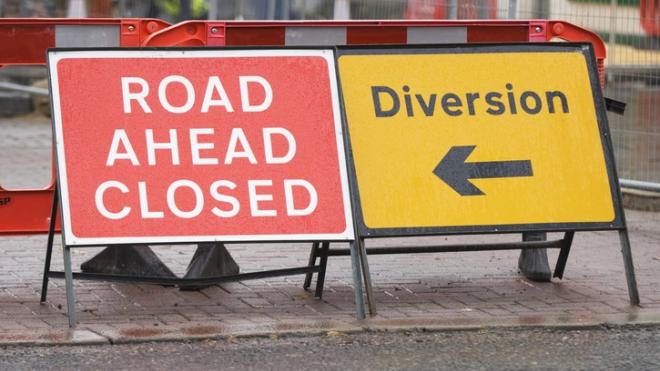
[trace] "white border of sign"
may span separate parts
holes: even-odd
[[[300,49],[246,50],[194,50],[188,49],[150,50],[60,50],[48,50],[47,64],[50,76],[52,111],[55,146],[57,153],[58,188],[60,193],[62,222],[62,231],[65,244],[69,246],[85,246],[114,244],[181,243],[189,243],[219,241],[227,242],[252,241],[318,241],[322,240],[333,241],[349,241],[354,239],[354,227],[351,209],[346,160],[341,121],[341,114],[334,55],[332,49],[316,49],[312,50]],[[338,158],[343,199],[346,228],[343,232],[335,234],[285,234],[249,235],[159,236],[80,238],[74,235],[71,230],[71,217],[69,207],[68,187],[66,169],[66,160],[64,150],[57,64],[61,59],[94,58],[211,58],[247,57],[272,57],[274,56],[302,56],[321,57],[326,60],[331,91]]]

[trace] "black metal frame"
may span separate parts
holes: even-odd
[[[403,254],[426,253],[455,252],[486,251],[511,250],[542,249],[560,249],[553,276],[561,279],[565,268],[575,232],[571,231],[565,233],[562,239],[547,241],[534,241],[512,242],[484,244],[429,245],[408,246],[386,247],[370,247],[365,249],[367,254],[372,255],[384,255]],[[327,257],[332,256],[350,256],[350,249],[330,249],[325,252],[318,248],[313,247],[310,253],[309,267],[315,266],[317,258],[321,258],[321,265],[327,264]],[[307,288],[311,285],[312,273],[307,273],[305,280],[304,287]]]

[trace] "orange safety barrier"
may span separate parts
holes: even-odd
[[[594,33],[563,21],[535,20],[462,20],[344,21],[187,21],[172,25],[157,19],[132,19],[0,19],[0,66],[45,64],[46,49],[53,47],[112,47],[223,46],[293,46],[316,45],[403,44],[490,43],[517,42],[545,42],[557,39],[573,42],[590,42],[594,47],[602,86],[604,82],[604,60],[606,56],[605,46],[601,39]],[[54,185],[54,179],[49,186],[43,189],[9,190],[0,187],[0,234],[15,234],[48,233]]]

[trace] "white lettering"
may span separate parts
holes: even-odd
[[[140,165],[136,154],[128,138],[126,131],[123,129],[116,129],[114,133],[112,143],[108,155],[106,166],[113,166],[116,160],[126,159],[130,160],[132,165],[136,166]],[[122,144],[125,150],[123,153],[119,153],[118,150],[120,144]]]
[[[241,99],[242,108],[244,112],[262,112],[269,108],[270,104],[272,103],[273,95],[272,89],[267,80],[260,76],[239,76]],[[255,83],[260,85],[264,92],[264,99],[262,103],[251,105],[249,93],[249,83]]]
[[[146,113],[150,113],[152,112],[145,100],[145,98],[149,93],[149,87],[146,81],[139,77],[122,77],[121,80],[122,89],[123,105],[124,113],[131,113],[132,109],[131,100],[136,100],[142,109]],[[137,84],[141,88],[139,91],[131,92],[130,87],[131,84]]]
[[[272,194],[257,194],[257,187],[272,186],[272,180],[248,180],[248,192],[249,196],[250,204],[251,215],[259,217],[270,216],[277,216],[277,210],[265,210],[259,208],[259,201],[272,201],[273,199]]]
[[[154,140],[153,129],[146,129],[145,133],[147,150],[148,164],[152,166],[156,165],[156,160],[155,151],[158,149],[169,149],[171,154],[172,161],[172,165],[180,165],[179,156],[177,134],[176,129],[169,129],[170,142],[163,142],[155,143]]]
[[[227,151],[224,162],[224,164],[232,164],[234,158],[247,158],[251,164],[256,164],[257,162],[256,158],[249,144],[246,136],[242,128],[233,128],[231,134]],[[238,151],[236,147],[239,141],[244,151]]]
[[[300,179],[284,179],[285,200],[286,200],[287,215],[292,216],[303,216],[311,214],[316,208],[318,204],[318,196],[314,186],[306,180]],[[309,196],[309,202],[306,207],[299,209],[295,207],[294,200],[293,187],[301,187],[305,188]]]
[[[201,112],[205,113],[209,111],[209,106],[223,106],[229,112],[234,112],[234,110],[219,77],[217,76],[211,76],[208,81],[202,105]],[[218,94],[221,99],[213,99],[213,94],[215,90]]]
[[[129,191],[128,187],[122,183],[118,181],[110,180],[102,183],[97,189],[95,195],[95,201],[96,207],[100,214],[105,217],[109,219],[116,220],[121,219],[127,216],[130,212],[131,208],[127,206],[123,207],[119,212],[112,212],[108,210],[105,206],[103,199],[104,194],[106,190],[110,188],[114,188],[118,189],[123,193],[128,193]]]
[[[236,184],[230,181],[226,180],[219,180],[212,183],[210,189],[211,195],[215,200],[226,203],[231,204],[232,208],[227,211],[221,209],[217,207],[212,208],[212,213],[219,217],[224,218],[228,218],[236,216],[240,210],[240,205],[239,201],[235,197],[224,195],[219,192],[219,187],[224,187],[228,188],[232,190],[236,188]]]
[[[147,188],[146,190],[146,182],[140,181],[142,182],[138,182],[138,190],[140,203],[141,217],[144,219],[156,219],[163,218],[165,214],[161,211],[149,211]]]
[[[158,94],[161,105],[168,111],[172,113],[184,113],[189,111],[193,107],[195,100],[195,93],[194,88],[191,82],[183,76],[175,75],[165,77],[160,83],[158,90]],[[181,84],[186,89],[186,102],[180,106],[175,106],[170,103],[167,97],[167,89],[168,85],[175,82]]]
[[[199,138],[200,135],[214,135],[214,128],[191,128],[190,131],[190,137],[191,151],[192,161],[193,165],[217,165],[219,162],[217,158],[202,158],[200,154],[200,150],[206,149],[207,150],[214,149],[214,143],[210,142],[200,143]]]
[[[296,152],[296,142],[294,137],[291,132],[283,128],[263,128],[264,151],[266,163],[271,164],[282,164],[290,162],[293,158]],[[280,157],[275,157],[273,153],[272,138],[274,134],[282,135],[286,140],[288,145],[288,149],[285,155]]]
[[[172,213],[181,218],[188,219],[196,217],[202,212],[204,204],[204,197],[201,188],[193,181],[183,179],[185,180],[178,180],[174,182],[168,187],[167,194],[167,203],[169,208]],[[195,196],[195,207],[190,211],[184,211],[179,208],[175,200],[175,192],[182,187],[187,187],[191,189]]]

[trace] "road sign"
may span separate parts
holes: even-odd
[[[515,45],[388,49],[340,48],[338,64],[358,196],[361,235],[383,235],[544,230],[569,230],[623,227],[605,114],[593,55],[587,45]]]
[[[328,50],[118,50],[53,50],[48,54],[54,109],[54,122],[65,241],[68,246],[118,243],[197,242],[201,241],[350,240],[353,236],[333,52]]]

